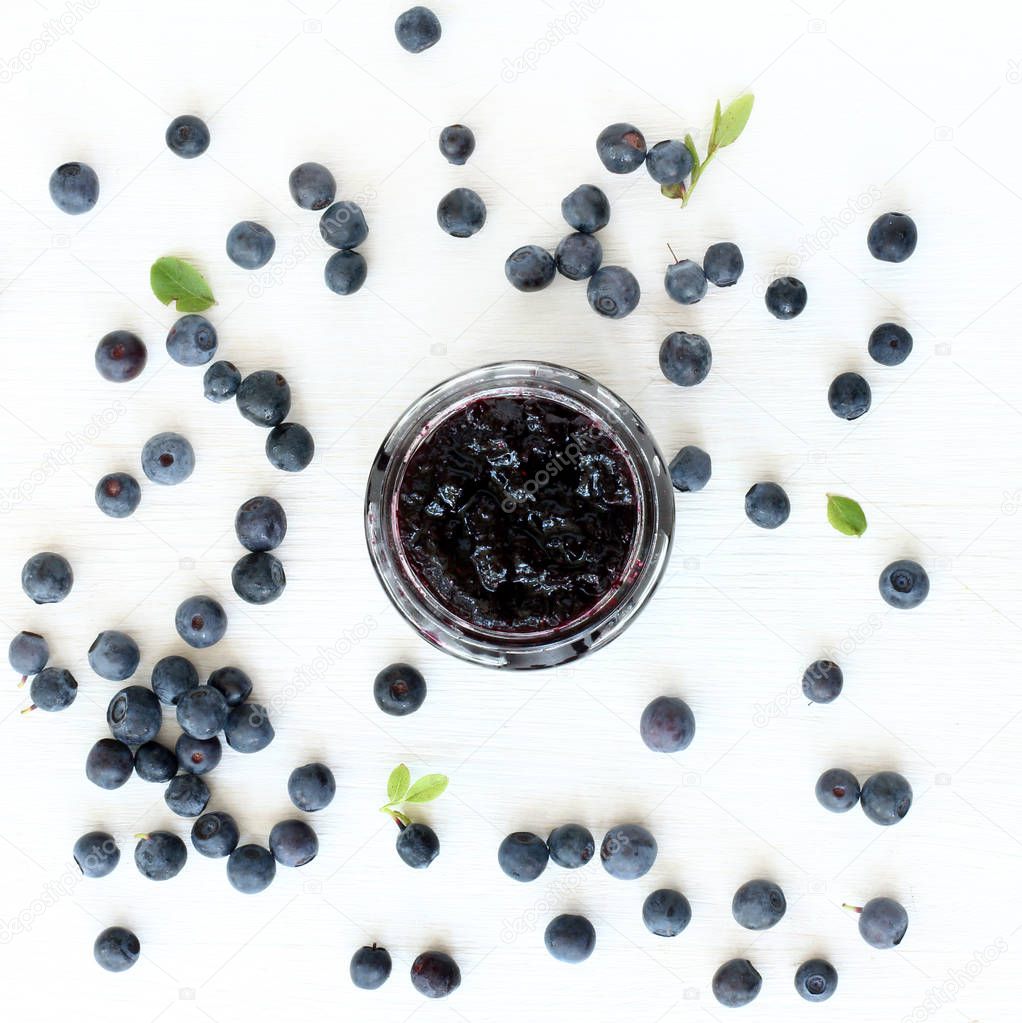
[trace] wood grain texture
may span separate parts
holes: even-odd
[[[1020,282],[1019,12],[999,3],[972,4],[968,19],[938,17],[931,3],[815,0],[667,7],[656,0],[439,4],[444,40],[417,58],[398,49],[390,27],[401,5],[278,0],[78,5],[65,32],[44,27],[65,9],[50,1],[3,6],[0,105],[6,143],[0,178],[1,624],[42,631],[81,684],[78,702],[62,716],[18,715],[26,699],[10,678],[0,708],[0,966],[10,1018],[240,1021],[285,1018],[508,1020],[723,1018],[708,985],[720,961],[747,954],[765,977],[750,1018],[792,1023],[822,1014],[796,997],[791,980],[802,959],[825,954],[842,977],[828,1020],[1006,1020],[1015,1010],[1009,984],[1022,963],[1016,886],[1022,831],[1017,775],[1020,719]],[[517,356],[548,359],[589,371],[634,404],[668,453],[694,442],[712,453],[715,477],[702,494],[681,496],[673,561],[657,597],[626,635],[595,657],[555,672],[489,674],[429,650],[390,609],[366,559],[361,490],[374,452],[391,422],[423,390],[459,369]],[[232,620],[225,642],[195,658],[203,674],[227,662],[246,668],[275,717],[278,741],[252,758],[229,753],[210,779],[214,806],[234,812],[251,842],[292,811],[284,786],[292,766],[322,758],[337,772],[337,800],[315,819],[322,854],[254,899],[234,893],[220,863],[194,856],[174,883],[146,883],[131,864],[132,833],[165,825],[186,836],[154,787],[135,780],[113,794],[89,786],[82,765],[116,686],[92,675],[84,654],[97,630],[123,626],[141,642],[143,682],[158,657],[181,650],[171,619],[178,600],[195,591],[221,595]],[[201,397],[201,373],[169,362],[162,341],[175,316],[150,296],[147,268],[164,253],[194,258],[213,283],[222,354],[243,368],[283,371],[319,448],[312,469],[287,479],[265,463],[262,432]],[[537,296],[514,293],[501,274],[506,254],[528,241],[553,247],[563,232],[559,199],[582,180],[605,187],[614,205],[604,259],[633,268],[645,293],[635,315],[612,323],[590,313],[582,286],[561,281]],[[654,142],[706,126],[714,105],[751,86],[758,101],[745,137],[711,166],[686,212],[662,199],[645,172],[615,179],[597,164],[592,141],[607,122],[630,119]],[[518,886],[501,876],[494,857],[501,836],[578,820],[600,835],[616,822],[647,821],[662,849],[653,873],[635,884],[615,883],[597,865]],[[370,221],[367,288],[345,300],[325,290],[316,220],[290,203],[287,173],[310,158],[327,164]],[[230,591],[235,507],[257,492],[277,495],[289,512],[286,596],[264,609],[243,606]],[[118,523],[97,513],[91,491],[103,472],[135,468],[143,440],[165,428],[187,433],[197,452],[196,474],[181,488],[146,487],[139,513]],[[450,792],[421,813],[441,834],[442,854],[426,874],[407,870],[393,854],[394,828],[378,812],[391,766],[449,773]],[[911,815],[892,830],[822,812],[812,797],[817,774],[836,766],[904,771],[917,792]],[[739,285],[684,310],[661,287],[668,244],[693,259],[721,238],[740,242],[748,269]],[[681,694],[697,714],[697,740],[678,758],[648,754],[636,734],[641,708],[659,693]],[[370,695],[375,671],[398,658],[419,664],[431,687],[423,711],[405,720],[383,719]],[[682,392],[657,372],[658,341],[678,328],[706,334],[715,364],[705,385]],[[18,589],[20,564],[37,549],[60,549],[75,564],[76,588],[64,604],[36,609]],[[732,891],[751,876],[772,876],[788,893],[788,917],[770,933],[743,933],[729,917]],[[912,921],[898,952],[870,951],[840,903],[894,894]],[[123,326],[147,339],[151,364],[136,385],[106,385],[91,367],[97,338]],[[888,208],[912,213],[922,236],[916,256],[898,268],[870,260],[863,241],[871,219]],[[68,158],[96,167],[103,193],[94,214],[69,219],[48,202],[47,175]],[[542,949],[543,926],[559,911],[585,912],[597,926],[597,953],[579,968],[555,963]],[[931,599],[915,613],[892,612],[877,597],[879,569],[901,556],[918,557],[932,574]],[[411,959],[430,946],[450,950],[466,976],[450,1002],[424,1006],[406,979]],[[490,208],[486,229],[470,241],[450,240],[435,227],[435,202],[461,184],[478,189]],[[224,236],[239,219],[263,221],[277,236],[277,255],[264,274],[246,274],[224,258]],[[646,892],[677,885],[693,902],[693,924],[677,940],[653,939],[640,922]],[[138,931],[146,960],[121,977],[103,975],[90,958],[95,933],[116,922]],[[766,534],[745,522],[742,495],[756,479],[782,480],[794,506],[786,527]],[[97,826],[121,840],[122,865],[101,882],[74,878],[72,841]],[[873,384],[874,409],[853,425],[833,418],[824,397],[834,374],[862,370]],[[847,690],[831,707],[807,706],[798,689],[803,668],[825,650],[838,650]],[[352,990],[346,968],[355,946],[375,939],[394,953],[395,977],[375,995]],[[204,158],[179,162],[162,143],[167,122],[184,111],[208,117],[214,141]],[[907,323],[916,349],[901,369],[872,365],[865,338],[885,318]],[[762,288],[779,271],[807,282],[809,309],[789,324],[765,314]],[[838,535],[826,522],[825,493],[855,496],[871,523],[861,540]],[[441,125],[470,123],[479,147],[466,167],[448,167],[436,150]]]

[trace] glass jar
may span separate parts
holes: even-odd
[[[482,366],[446,380],[415,401],[390,430],[377,455],[368,480],[365,515],[366,538],[373,566],[391,601],[421,636],[441,650],[475,663],[496,668],[535,669],[566,663],[610,642],[628,626],[650,598],[665,571],[671,546],[675,516],[674,494],[666,462],[650,432],[635,412],[619,397],[582,372],[543,362],[517,361]],[[546,399],[585,416],[595,429],[611,441],[630,472],[635,496],[636,525],[622,572],[596,602],[573,620],[537,631],[509,631],[477,625],[442,602],[413,569],[401,538],[398,500],[412,456],[442,423],[477,402],[503,397]]]

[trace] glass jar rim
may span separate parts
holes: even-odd
[[[673,535],[674,517],[673,490],[665,461],[646,425],[622,399],[587,374],[548,362],[520,360],[483,365],[453,376],[430,389],[409,406],[388,433],[376,457],[367,484],[365,512],[366,539],[374,569],[393,604],[427,641],[451,654],[486,666],[512,668],[539,668],[567,662],[611,641],[628,625],[650,597],[666,567]],[[434,596],[410,567],[398,536],[395,505],[405,470],[413,452],[445,420],[469,402],[503,393],[529,394],[566,404],[589,417],[619,447],[633,476],[637,498],[637,523],[627,563],[620,581],[574,620],[543,631],[515,632],[483,629],[457,616]]]

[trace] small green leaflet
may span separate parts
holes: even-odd
[[[686,134],[684,141],[687,148],[692,156],[694,168],[698,168],[701,162],[696,144],[691,134]]]
[[[745,94],[732,101],[718,118],[715,115],[715,122],[710,149],[722,148],[733,144],[739,137],[746,126],[753,108],[754,98],[752,94]]]
[[[397,803],[403,800],[409,788],[411,779],[409,768],[402,763],[395,767],[390,776],[387,785],[388,803]]]
[[[441,774],[429,774],[419,779],[409,788],[404,796],[404,802],[411,803],[423,803],[432,801],[439,797],[446,789],[448,785],[448,777]]]
[[[862,536],[867,528],[867,521],[861,506],[854,500],[846,497],[828,494],[827,516],[830,523],[836,530],[845,535],[854,536]]]
[[[175,300],[178,312],[201,312],[216,303],[211,290],[203,275],[187,262],[175,257],[161,257],[151,266],[150,281],[152,290],[157,299],[166,306]]]
[[[718,99],[716,103],[711,129],[710,138],[708,146],[710,151],[717,147],[716,142],[722,114],[720,100]]]

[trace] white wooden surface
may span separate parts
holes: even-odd
[[[962,18],[946,4],[863,0],[664,5],[655,0],[499,3],[437,0],[444,41],[416,59],[397,48],[390,26],[401,4],[315,0],[62,4],[8,2],[0,15],[4,152],[0,177],[1,522],[0,615],[5,631],[40,629],[81,682],[78,703],[62,716],[17,715],[25,700],[9,677],[0,709],[0,974],[8,1019],[250,1020],[316,1018],[469,1020],[723,1018],[708,983],[721,960],[748,954],[764,975],[763,994],[746,1016],[763,1020],[1002,1020],[1014,1017],[1020,954],[1019,575],[1022,153],[1018,140],[1022,14],[1008,3],[978,2]],[[458,369],[510,357],[541,357],[589,370],[636,405],[668,453],[691,441],[711,451],[715,477],[706,492],[682,499],[670,573],[642,619],[610,649],[561,671],[498,676],[427,649],[387,605],[364,552],[360,503],[368,464],[387,426],[420,391]],[[193,856],[176,882],[153,886],[134,871],[132,833],[163,826],[187,835],[152,785],[105,793],[86,783],[82,764],[116,686],[91,675],[84,652],[98,629],[125,627],[143,646],[142,681],[157,658],[180,648],[171,621],[178,600],[200,590],[223,596],[232,620],[226,641],[196,658],[204,673],[225,662],[248,668],[277,721],[276,744],[251,759],[229,753],[211,780],[214,806],[232,811],[255,842],[291,811],[284,784],[292,766],[322,757],[340,781],[336,803],[316,819],[322,854],[256,899],[234,893],[220,863]],[[211,278],[224,358],[285,373],[319,448],[313,468],[288,479],[267,466],[261,432],[201,398],[200,372],[169,363],[162,340],[174,316],[149,294],[148,265],[163,253],[193,257]],[[605,260],[633,268],[645,292],[639,311],[622,323],[598,320],[577,284],[522,296],[505,285],[502,260],[516,245],[560,238],[559,198],[583,180],[604,186],[614,203]],[[665,202],[644,173],[614,179],[597,164],[592,141],[607,122],[631,119],[654,141],[705,128],[714,103],[751,86],[758,99],[747,135],[709,171],[687,212]],[[495,866],[501,836],[572,820],[601,833],[616,822],[647,821],[661,842],[655,871],[636,884],[615,883],[597,866],[515,886]],[[370,219],[368,286],[347,301],[325,291],[316,221],[289,202],[286,174],[302,159],[325,161]],[[286,597],[264,609],[241,605],[229,587],[235,507],[256,492],[278,495],[289,511]],[[102,472],[135,468],[143,439],[162,428],[183,430],[198,450],[195,476],[179,489],[146,488],[139,513],[119,523],[97,513],[91,491]],[[450,794],[422,814],[441,834],[443,853],[427,873],[411,873],[395,858],[393,828],[377,811],[391,766],[449,773]],[[917,792],[911,815],[893,830],[823,813],[811,793],[819,771],[902,769]],[[748,269],[739,286],[684,311],[660,287],[668,241],[685,257],[722,238],[740,242]],[[676,759],[649,755],[636,734],[641,707],[665,691],[687,698],[699,719],[696,743]],[[657,344],[672,329],[698,329],[713,341],[714,369],[703,387],[683,393],[658,375]],[[405,721],[383,718],[370,697],[374,672],[399,657],[419,664],[431,685],[424,710]],[[839,904],[884,893],[901,898],[912,923],[899,951],[872,952]],[[96,339],[116,326],[138,330],[150,345],[151,364],[137,385],[106,385],[91,367]],[[771,933],[743,933],[729,917],[732,890],[756,875],[772,876],[788,891],[788,917]],[[46,547],[68,553],[77,581],[66,603],[36,609],[17,585],[23,559]],[[77,219],[56,212],[45,191],[50,169],[69,158],[91,162],[103,182],[97,211]],[[922,236],[916,257],[898,268],[872,261],[863,244],[869,221],[887,208],[911,212]],[[599,932],[596,955],[579,968],[554,963],[541,946],[546,920],[564,909],[589,914]],[[898,556],[919,557],[933,577],[931,599],[915,613],[891,612],[876,594],[880,567]],[[463,988],[446,1003],[423,1003],[406,979],[410,959],[429,946],[449,949],[464,970]],[[272,277],[243,273],[223,257],[226,229],[243,217],[263,221],[278,237]],[[458,184],[477,188],[489,206],[486,230],[468,242],[444,237],[433,220],[437,199]],[[690,929],[672,942],[647,935],[639,914],[645,893],[664,884],[683,888],[695,909]],[[95,826],[122,841],[122,867],[102,882],[76,881],[69,865],[74,837]],[[104,975],[90,959],[94,934],[117,921],[138,931],[146,959],[124,976]],[[783,480],[794,505],[785,529],[762,533],[743,520],[742,494],[757,479]],[[832,707],[807,707],[797,688],[805,664],[835,648],[846,672],[846,694]],[[867,373],[875,407],[857,424],[838,422],[825,407],[827,382],[845,368]],[[841,989],[825,1011],[800,1002],[791,985],[797,963],[821,953],[838,965]],[[908,323],[917,347],[903,368],[876,368],[864,352],[869,329],[887,317]],[[786,265],[809,285],[808,311],[787,325],[765,315],[762,284]],[[374,939],[392,950],[396,974],[381,992],[355,992],[346,975],[352,949]],[[210,120],[214,142],[205,158],[180,162],[162,144],[170,116],[193,111]],[[824,520],[826,491],[859,497],[871,522],[862,540],[839,537]],[[435,150],[439,127],[460,119],[475,128],[479,149],[466,168],[449,167]]]

